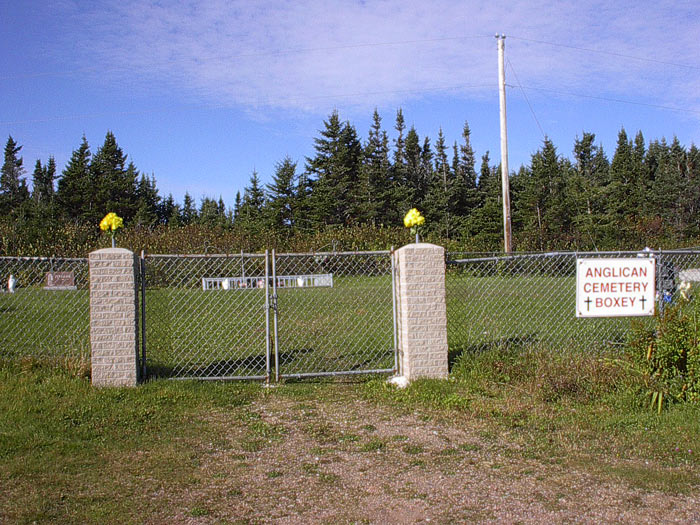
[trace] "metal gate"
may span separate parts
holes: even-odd
[[[396,338],[393,293],[393,269],[391,251],[299,254],[276,254],[210,255],[149,255],[142,258],[142,359],[146,366],[144,377],[219,379],[257,379],[390,372],[396,369]]]

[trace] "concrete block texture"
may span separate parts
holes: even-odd
[[[446,312],[444,248],[426,243],[418,243],[405,246],[394,252],[396,273],[395,284],[397,311],[397,328],[400,374],[410,381],[421,377],[438,378],[448,378],[447,316]]]
[[[90,290],[90,324],[92,384],[96,386],[135,386],[138,381],[138,312],[137,275],[138,261],[133,252],[120,248],[109,248],[95,251],[89,254]]]

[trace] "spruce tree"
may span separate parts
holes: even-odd
[[[675,136],[670,147],[664,139],[651,145],[649,149],[649,157],[653,157],[655,166],[654,175],[653,192],[655,203],[656,213],[662,219],[665,226],[672,228],[674,237],[680,237],[690,219],[685,216],[684,210],[689,207],[687,201],[690,188],[687,172],[687,153]]]
[[[180,223],[184,225],[188,225],[192,224],[196,221],[198,216],[197,211],[193,199],[187,191],[184,196],[180,219]]]
[[[157,190],[155,176],[153,175],[149,178],[142,174],[139,180],[136,191],[138,205],[134,221],[137,225],[147,227],[152,227],[160,222],[159,211],[160,197]]]
[[[180,224],[180,208],[175,202],[175,200],[171,192],[158,206],[158,223],[167,225],[171,227],[178,227]]]
[[[4,151],[4,161],[0,176],[0,214],[7,216],[18,216],[24,213],[23,207],[29,198],[29,193],[24,176],[23,159],[19,156],[22,146],[18,145],[11,136],[9,136]]]
[[[295,229],[301,229],[307,231],[312,231],[314,222],[312,216],[312,188],[306,171],[302,171],[298,176],[294,194],[294,199],[292,207],[293,213],[293,222]]]
[[[606,217],[607,195],[609,180],[609,163],[602,147],[595,144],[595,134],[584,132],[581,138],[576,139],[574,147],[574,159],[575,163],[569,191],[573,210],[573,222],[575,230],[579,235],[579,245],[589,249],[600,249],[609,233],[606,232],[608,221]]]
[[[234,223],[239,216],[240,210],[242,203],[241,195],[240,191],[237,191],[234,203],[233,214]]]
[[[206,226],[210,228],[219,227],[223,226],[225,219],[224,213],[222,213],[216,200],[208,197],[204,197],[201,202],[197,222],[202,225]]]
[[[405,123],[402,111],[399,107],[396,117],[395,128],[397,135],[394,144],[393,162],[391,168],[393,185],[392,200],[394,204],[393,209],[397,211],[392,213],[393,218],[388,218],[389,225],[395,221],[400,221],[402,217],[409,209],[413,207],[413,196],[411,184],[408,178],[408,173],[406,151],[406,138],[404,137]]]
[[[684,238],[694,238],[700,235],[700,149],[692,143],[687,152],[687,194],[685,211],[687,219],[686,229]]]
[[[44,196],[42,190],[43,180],[45,173],[40,159],[37,159],[34,171],[32,175],[32,189],[31,196],[34,201],[36,205],[41,205]]]
[[[95,190],[89,169],[91,157],[90,149],[86,137],[83,136],[80,146],[74,151],[59,180],[56,198],[61,214],[67,219],[76,223],[87,222],[96,215],[95,202]]]
[[[460,224],[464,224],[473,210],[479,205],[479,197],[477,191],[477,180],[475,165],[475,156],[471,144],[471,131],[467,122],[465,122],[462,135],[464,142],[459,148],[455,142],[453,158],[453,166],[454,182],[449,196],[450,200],[450,208],[453,212],[455,216],[460,218]]]
[[[406,160],[406,179],[407,189],[406,193],[410,204],[409,208],[422,208],[423,201],[427,192],[427,182],[424,168],[422,164],[422,152],[420,144],[419,136],[414,127],[411,127],[406,136],[405,150]]]
[[[118,145],[112,132],[108,130],[103,144],[94,155],[90,164],[90,176],[95,190],[95,211],[93,215],[93,220],[98,220],[108,212],[114,212],[127,221],[134,217],[138,208],[138,198],[136,188],[138,172],[132,162],[126,165],[127,157]]]
[[[445,238],[450,238],[451,231],[449,199],[452,188],[452,174],[448,160],[447,151],[444,135],[440,127],[435,147],[435,162],[428,188],[428,195],[423,205],[428,226]],[[424,163],[427,163],[426,148],[430,149],[427,139],[423,151]]]
[[[522,200],[522,205],[527,217],[524,221],[525,232],[528,239],[536,248],[541,250],[570,242],[571,222],[571,211],[566,192],[567,179],[570,175],[570,164],[564,159],[560,159],[551,140],[545,138],[542,148],[532,156],[531,166],[528,171],[529,178],[523,191]]]
[[[373,122],[370,128],[367,142],[364,148],[361,183],[366,194],[362,196],[363,204],[363,219],[374,224],[384,222],[394,215],[392,211],[394,204],[393,197],[395,190],[390,171],[388,137],[386,133],[381,127],[381,118],[375,108],[373,116]]]
[[[634,170],[635,165],[632,146],[623,127],[618,134],[617,146],[610,167],[610,180],[607,207],[607,212],[611,219],[611,224],[619,234],[623,233],[622,237],[626,238],[635,227],[638,209],[634,197],[635,188],[633,187],[636,177]]]
[[[264,191],[261,186],[259,177],[257,171],[254,170],[250,178],[249,185],[245,188],[241,205],[237,214],[236,223],[252,233],[257,233],[265,226],[265,219],[264,215],[265,211],[266,199]]]
[[[481,159],[480,174],[477,183],[477,193],[479,204],[470,214],[467,224],[467,238],[469,243],[474,249],[487,251],[499,249],[503,238],[502,209],[501,200],[501,182],[496,167],[490,165],[489,153],[487,150]]]
[[[311,213],[316,224],[345,224],[351,222],[357,215],[360,210],[360,201],[363,189],[360,185],[360,166],[362,150],[355,128],[348,123],[341,124],[338,112],[334,111],[324,123],[325,129],[320,132],[321,137],[314,139],[316,153],[314,157],[306,159],[306,171],[310,179],[312,188],[311,201]]]
[[[276,164],[274,173],[272,183],[267,185],[267,190],[269,205],[270,224],[277,229],[290,229],[294,227],[295,212],[296,204],[296,183],[297,185],[296,165],[288,155],[284,159]]]

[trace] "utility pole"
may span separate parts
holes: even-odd
[[[500,120],[501,173],[503,208],[504,234],[504,249],[506,253],[511,253],[512,249],[511,215],[510,206],[509,177],[507,135],[505,83],[504,50],[506,36],[495,34],[498,44],[499,82]]]

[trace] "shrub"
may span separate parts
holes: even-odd
[[[679,298],[676,303],[665,308],[662,313],[656,315],[652,326],[645,326],[640,323],[634,323],[631,337],[628,346],[633,361],[640,371],[652,405],[660,411],[665,401],[688,402],[696,403],[700,401],[700,302]]]

